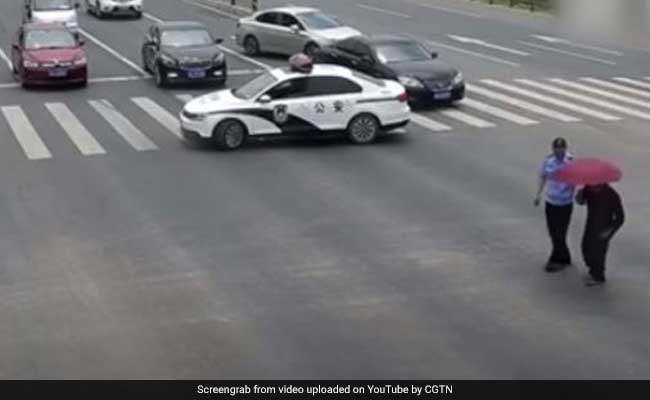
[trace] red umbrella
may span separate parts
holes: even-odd
[[[622,171],[615,165],[607,161],[594,158],[584,158],[582,159],[576,159],[555,173],[553,177],[557,181],[575,185],[595,185],[620,181],[622,177]]]

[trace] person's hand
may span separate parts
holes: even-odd
[[[541,195],[540,197],[539,195],[535,197],[534,202],[535,203],[533,203],[535,207],[538,207],[540,205],[541,201]]]

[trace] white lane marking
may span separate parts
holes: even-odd
[[[1,48],[0,50],[0,59],[2,59],[7,65],[9,69],[13,71],[13,67],[12,62],[6,54]]]
[[[641,81],[627,78],[623,77],[615,77],[614,80],[632,85],[643,88],[648,89],[650,89],[650,83],[646,83]]]
[[[492,80],[483,80],[480,82],[494,87],[531,98],[579,113],[587,115],[601,120],[610,121],[618,121],[620,118],[572,103],[544,95],[517,87]],[[532,85],[537,85],[536,82],[525,80],[516,80],[516,82]]]
[[[107,52],[112,55],[125,64],[139,73],[144,77],[148,77],[150,75],[145,71],[138,65],[132,61],[127,58],[123,56],[118,52],[89,33],[83,29],[79,27],[79,32],[88,39]]]
[[[532,43],[520,40],[518,42],[524,45],[542,50],[570,56],[581,59],[600,63],[608,65],[617,65],[617,63],[613,61],[599,58],[586,55],[579,53],[569,51],[547,46]]]
[[[1,84],[0,85],[0,89],[18,88],[18,87],[22,86],[18,83],[3,83]]]
[[[413,17],[410,15],[394,11],[381,8],[368,5],[364,4],[357,4],[357,7],[376,12],[385,14],[404,18],[409,19]]]
[[[139,107],[162,125],[169,131],[177,137],[182,140],[181,128],[180,121],[172,114],[149,98],[145,97],[136,97],[131,99]]]
[[[135,149],[138,151],[143,151],[156,150],[157,146],[136,127],[109,102],[106,100],[89,100],[88,102],[113,128],[117,133]]]
[[[581,119],[534,104],[487,89],[471,84],[466,84],[466,91],[473,93],[523,109],[527,111],[541,115],[549,118],[568,123],[581,121]]]
[[[159,24],[164,22],[163,20],[147,12],[144,12],[143,15],[146,18],[154,22],[159,23]]]
[[[650,108],[650,103],[626,96],[621,95],[613,93],[581,84],[568,81],[561,79],[550,79],[551,82],[565,86],[570,87],[577,90],[581,90],[590,93],[598,95],[625,103],[643,107]]]
[[[24,112],[20,106],[4,106],[1,109],[13,133],[28,159],[32,160],[45,159],[51,158],[52,156],[45,144],[40,137]]]
[[[460,104],[464,106],[489,114],[516,124],[526,126],[539,124],[539,121],[533,120],[494,106],[469,98],[464,98]]]
[[[107,77],[93,78],[89,79],[89,83],[104,83],[121,82],[136,81],[140,80],[151,79],[151,76],[117,76],[115,77]]]
[[[253,75],[260,74],[264,72],[265,72],[265,70],[259,69],[242,69],[240,70],[228,70],[227,73],[230,76],[236,76]]]
[[[182,0],[184,3],[213,12],[231,19],[237,20],[239,18],[237,15],[226,12],[207,5],[192,1],[184,0]]]
[[[430,130],[434,132],[438,132],[449,131],[453,129],[451,127],[436,121],[428,117],[423,116],[412,112],[410,117],[412,122],[420,126]]]
[[[174,96],[179,100],[185,103],[189,102],[190,101],[194,98],[194,96],[189,94],[178,94]]]
[[[490,122],[474,116],[459,110],[450,109],[441,111],[440,113],[445,116],[456,120],[476,128],[491,128],[497,126]]]
[[[45,106],[71,140],[82,154],[86,156],[102,154],[106,154],[105,150],[72,112],[64,103],[45,103]]]
[[[619,56],[619,57],[625,55],[621,52],[607,49],[601,47],[575,43],[567,39],[560,38],[542,35],[531,35],[531,36],[543,41],[550,43],[555,43],[564,44],[572,47],[595,51],[610,55]]]
[[[594,78],[581,78],[582,81],[586,82],[611,89],[620,91],[621,92],[629,93],[634,95],[646,98],[650,98],[650,92],[645,91],[618,84],[603,80]]]
[[[618,112],[626,115],[638,117],[644,119],[649,119],[650,114],[638,110],[632,109],[594,98],[595,97],[574,93],[560,88],[536,82],[523,79],[521,80],[517,80],[517,82],[527,85],[552,93],[570,98],[600,107]]]
[[[432,45],[447,49],[453,51],[469,55],[486,60],[496,63],[502,64],[517,68],[520,67],[520,64],[513,62],[508,61],[498,58],[490,56],[480,53],[453,46],[448,45],[438,42],[428,40],[427,42]]]
[[[474,38],[448,34],[447,36],[453,40],[457,41],[461,43],[472,44],[479,46],[512,54],[525,57],[530,56],[530,54],[522,51],[498,45],[479,39]]]
[[[436,6],[428,4],[421,3],[417,3],[418,6],[425,8],[427,8],[444,12],[457,14],[470,17],[477,18],[482,18],[482,15],[470,12],[459,10],[452,8],[451,8]]]

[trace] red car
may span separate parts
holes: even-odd
[[[57,24],[29,23],[21,26],[16,34],[12,48],[12,55],[13,71],[24,87],[35,85],[64,84],[64,83],[86,85],[87,81],[87,61],[85,52],[83,48],[84,42],[62,25]]]

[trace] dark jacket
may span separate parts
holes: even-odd
[[[576,203],[587,206],[587,219],[585,231],[585,235],[592,234],[601,236],[604,239],[609,239],[623,226],[625,219],[625,215],[620,196],[610,185],[605,185],[599,190],[589,187],[584,188],[579,191],[576,197]]]

